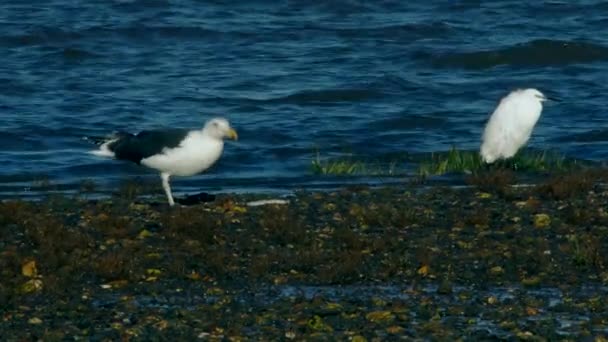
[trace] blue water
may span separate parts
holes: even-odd
[[[174,191],[278,191],[323,182],[322,177],[312,175],[309,167],[315,150],[328,157],[348,153],[377,158],[405,154],[415,156],[448,149],[453,145],[463,149],[477,149],[484,122],[500,98],[515,87],[536,87],[563,102],[547,105],[529,144],[536,148],[553,149],[573,157],[600,161],[608,157],[608,113],[603,109],[608,95],[608,4],[604,1],[435,1],[429,2],[383,1],[228,1],[85,1],[51,0],[42,2],[14,0],[0,3],[0,80],[3,85],[0,92],[0,197],[25,197],[35,192],[36,184],[47,182],[64,192],[76,189],[83,180],[93,180],[101,192],[114,190],[121,181],[135,178],[154,179],[158,175],[136,165],[101,159],[86,153],[92,146],[80,138],[89,135],[102,135],[118,129],[133,131],[164,126],[199,127],[211,116],[226,116],[239,131],[240,141],[227,144],[221,163],[204,175],[174,181]]]

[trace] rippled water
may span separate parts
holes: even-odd
[[[91,1],[84,3],[62,0],[38,2],[16,0],[0,4],[0,48],[0,79],[3,85],[0,95],[0,147],[0,196],[23,197],[31,194],[36,182],[49,181],[62,190],[76,189],[82,180],[93,180],[105,192],[115,188],[119,182],[139,176],[152,179],[157,174],[130,164],[100,159],[84,153],[92,147],[80,138],[123,129],[132,131],[163,126],[198,127],[210,116],[227,116],[239,132],[241,141],[228,144],[222,161],[208,174],[174,182],[176,193],[192,190],[231,191],[283,190],[323,182],[308,170],[314,150],[318,149],[323,157],[348,153],[377,158],[399,154],[417,155],[450,148],[477,149],[483,124],[500,97],[515,87],[536,87],[564,101],[547,106],[530,143],[537,148],[554,149],[574,157],[603,161],[608,155],[608,119],[603,108],[607,92],[606,71],[608,64],[608,4],[603,1],[485,1],[381,2],[337,1],[327,2],[287,1],[201,2],[191,1]]]

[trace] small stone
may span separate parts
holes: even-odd
[[[287,283],[288,279],[288,278],[282,275],[278,275],[280,276],[277,276],[273,279],[273,283],[276,285],[281,285]]]
[[[146,229],[143,229],[138,235],[138,239],[144,239],[153,235],[153,233]]]
[[[25,283],[21,286],[21,289],[22,293],[30,293],[38,291],[42,289],[43,288],[43,284],[42,280],[38,279],[31,279]]]
[[[395,325],[391,326],[390,325],[387,329],[387,332],[391,334],[399,335],[404,334],[402,333],[406,330],[403,327]]]
[[[526,309],[525,310],[527,315],[532,316],[536,315],[540,312],[539,311],[537,308],[531,307],[526,307]]]
[[[525,286],[536,286],[540,284],[541,280],[541,278],[537,276],[534,276],[530,277],[522,279],[521,283]]]
[[[22,275],[32,278],[37,276],[37,271],[35,259],[27,262],[22,265]]]
[[[169,326],[169,322],[166,320],[162,320],[154,324],[155,327],[160,330],[164,330],[168,328]]]
[[[158,269],[150,268],[148,269],[146,269],[146,274],[150,276],[158,276],[162,274],[162,271]]]
[[[332,311],[336,312],[337,311],[341,311],[342,309],[342,305],[338,303],[328,303],[325,305],[325,309],[328,311]]]
[[[308,327],[312,329],[318,331],[331,332],[334,330],[331,326],[324,322],[324,321],[320,316],[316,315],[309,319],[307,323]]]
[[[538,214],[534,216],[534,226],[537,228],[544,228],[550,225],[551,221],[550,216],[546,214]]]
[[[395,317],[393,313],[389,311],[374,311],[367,314],[366,315],[366,319],[370,321],[376,323],[389,322],[394,321]]]
[[[144,211],[148,209],[149,209],[150,206],[147,204],[137,204],[133,203],[129,205],[129,207],[130,209],[136,211]]]
[[[429,266],[427,265],[423,265],[417,270],[417,274],[418,274],[424,277],[424,276],[428,275],[429,271]]]
[[[515,202],[515,204],[518,208],[522,208],[526,206],[527,202],[525,201],[519,201]]]
[[[521,331],[516,334],[516,336],[520,339],[525,340],[529,339],[534,336],[532,332],[526,331],[521,332]]]
[[[493,275],[500,275],[504,273],[504,269],[500,266],[495,266],[490,269],[490,273]]]
[[[42,320],[41,319],[37,317],[33,317],[28,320],[28,323],[34,325],[42,324]]]

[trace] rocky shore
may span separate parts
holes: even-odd
[[[608,175],[602,168],[547,177],[536,185],[518,186],[514,173],[498,170],[468,178],[469,187],[427,187],[417,184],[376,188],[357,186],[330,192],[298,192],[281,203],[251,206],[250,201],[270,198],[262,195],[219,195],[214,202],[169,208],[166,204],[124,195],[101,200],[53,196],[38,203],[7,199],[0,204],[0,335],[7,341],[114,340],[333,340],[372,341],[400,339],[460,339],[590,340],[605,341],[608,334],[608,193],[602,185]]]

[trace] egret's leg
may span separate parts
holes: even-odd
[[[488,171],[491,169],[492,165],[492,163],[488,163],[484,161],[482,161],[482,166],[483,170]]]
[[[170,174],[166,173],[161,173],[162,185],[168,199],[169,205],[172,206],[174,205],[174,202],[169,183]]]

